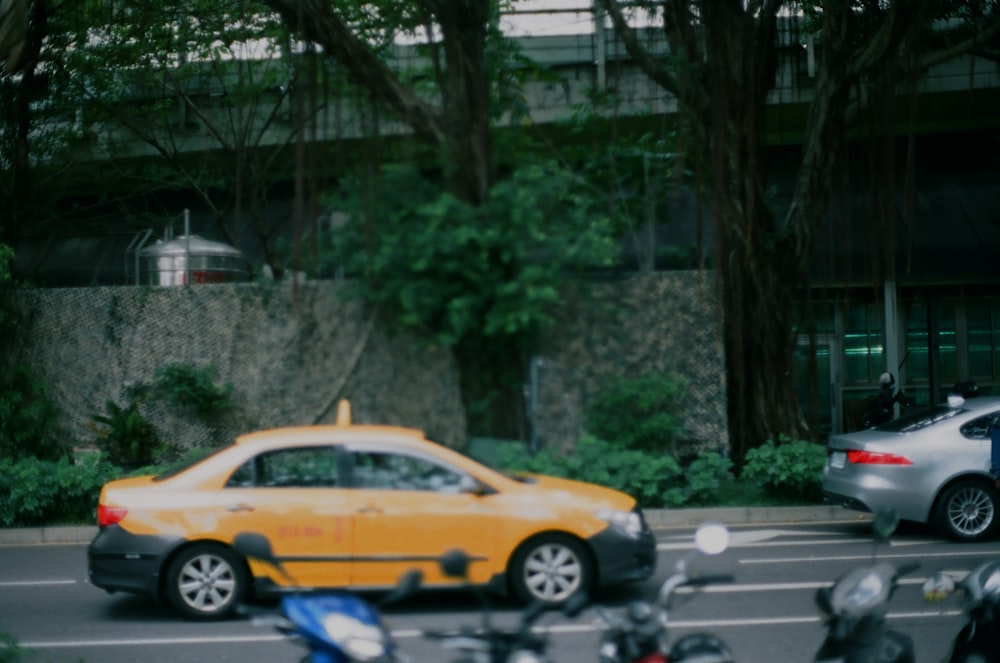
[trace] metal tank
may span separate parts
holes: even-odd
[[[194,234],[187,234],[167,241],[159,240],[154,244],[138,251],[138,285],[174,286],[192,284],[224,283],[246,281],[250,278],[247,260],[239,250],[226,244],[211,241]]]

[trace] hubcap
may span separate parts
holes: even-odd
[[[988,529],[994,519],[994,507],[989,495],[985,491],[975,488],[966,488],[955,495],[951,501],[948,513],[949,519],[956,531],[969,536],[981,534]]]
[[[193,558],[182,568],[178,580],[179,593],[186,604],[199,612],[212,613],[222,609],[231,600],[236,589],[236,579],[232,567],[223,559],[215,555],[205,554]]]
[[[538,547],[526,561],[524,572],[526,585],[538,599],[548,602],[558,602],[566,599],[580,588],[583,570],[579,559],[565,546],[553,544]]]

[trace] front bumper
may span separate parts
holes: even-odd
[[[637,537],[615,526],[609,527],[589,539],[589,543],[594,553],[598,576],[598,582],[601,587],[607,587],[619,584],[643,581],[651,577],[656,569],[657,560],[656,541],[641,512],[639,512],[642,523],[642,530]]]
[[[119,591],[144,594],[158,599],[159,576],[164,562],[171,552],[184,541],[179,537],[136,535],[128,532],[117,525],[101,528],[87,548],[89,583],[109,592]]]

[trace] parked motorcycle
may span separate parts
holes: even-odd
[[[929,601],[941,601],[956,593],[962,600],[966,621],[956,636],[944,661],[948,663],[1000,663],[1000,560],[993,560],[982,564],[957,584],[949,575],[942,573],[933,574],[924,585],[924,598]]]
[[[617,616],[603,606],[597,605],[593,608],[603,627],[599,650],[599,662],[607,663],[732,663],[734,658],[726,643],[711,633],[697,633],[685,636],[671,645],[668,641],[669,616],[675,597],[681,588],[698,588],[712,583],[733,581],[731,575],[702,575],[690,565],[696,556],[703,555],[718,555],[728,547],[729,531],[723,525],[700,526],[695,535],[695,549],[681,557],[676,563],[672,575],[661,585],[655,604],[642,601],[634,601],[627,605],[623,615]]]
[[[255,624],[272,627],[306,648],[309,652],[299,663],[401,663],[410,660],[398,648],[375,606],[357,595],[344,591],[303,592],[275,555],[268,539],[258,533],[239,533],[234,539],[234,548],[242,554],[269,564],[290,581],[294,589],[288,594],[281,597],[277,611],[261,611],[245,607],[240,611],[251,616]],[[403,576],[396,588],[379,603],[383,605],[397,601],[415,592],[421,581],[420,571],[411,571]]]
[[[494,626],[488,596],[477,586],[476,590],[482,605],[482,618],[480,627],[463,627],[455,631],[425,631],[423,635],[427,638],[439,641],[444,649],[458,653],[454,663],[550,663],[547,653],[548,639],[544,631],[535,629],[535,623],[546,613],[558,610],[568,616],[576,616],[586,605],[586,597],[578,593],[559,606],[538,602],[531,604],[522,611],[517,625],[511,629]],[[463,551],[455,549],[445,554],[440,562],[443,573],[450,577],[467,579],[471,558]]]
[[[887,541],[898,525],[899,519],[895,511],[887,508],[879,511],[873,519],[874,551],[871,563],[844,574],[832,586],[818,589],[815,600],[827,631],[826,638],[813,659],[818,663],[913,663],[915,659],[913,640],[908,636],[888,628],[886,618],[891,599],[898,585],[899,578],[919,568],[919,563],[907,563],[898,567],[877,559],[877,547]]]

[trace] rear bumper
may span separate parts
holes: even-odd
[[[159,576],[165,559],[184,540],[179,537],[133,535],[116,525],[101,528],[88,547],[88,577],[90,584],[110,592],[118,591],[145,594],[158,599]]]

